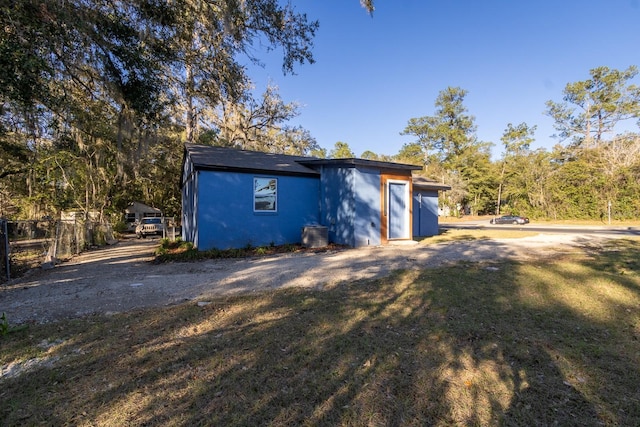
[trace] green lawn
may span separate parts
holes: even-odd
[[[1,425],[47,425],[278,426],[309,425],[344,426],[555,425],[565,426],[640,425],[640,247],[638,240],[613,240],[601,249],[537,263],[460,264],[454,267],[398,272],[384,279],[340,284],[323,292],[294,289],[214,300],[203,306],[192,303],[158,309],[36,326],[0,337],[0,364],[5,372],[17,372],[16,366],[23,366],[21,374],[0,379]]]

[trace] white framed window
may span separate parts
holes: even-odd
[[[278,182],[277,178],[259,177],[254,177],[254,185],[253,200],[254,212],[277,212],[277,186]]]

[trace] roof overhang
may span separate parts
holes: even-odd
[[[262,174],[286,176],[305,176],[318,177],[321,173],[315,170],[303,171],[297,171],[273,169],[256,168],[213,165],[198,164],[194,162],[193,166],[195,171],[221,171],[230,172],[247,173]]]
[[[432,191],[447,191],[451,190],[451,186],[446,184],[441,183],[421,177],[414,177],[412,185],[415,190]]]
[[[300,160],[299,163],[310,167],[320,166],[339,167],[365,167],[383,170],[390,170],[399,171],[397,170],[407,171],[422,170],[421,166],[399,163],[355,158],[333,159],[311,159]]]

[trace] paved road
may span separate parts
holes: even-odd
[[[537,224],[517,225],[494,225],[489,223],[489,220],[482,220],[478,221],[473,221],[454,223],[442,223],[438,225],[445,229],[481,229],[485,228],[496,229],[502,229],[514,231],[549,233],[583,235],[616,236],[640,236],[640,227],[624,226],[626,227],[612,226],[582,226],[560,225],[541,225]]]

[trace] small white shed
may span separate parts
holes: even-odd
[[[127,224],[127,231],[134,232],[135,230],[136,223],[140,221],[143,217],[162,217],[163,215],[161,210],[145,204],[140,202],[132,202],[125,210],[125,221]]]

